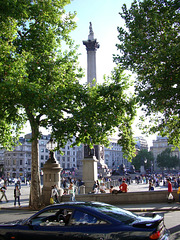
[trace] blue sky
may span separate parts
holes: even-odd
[[[118,12],[122,12],[122,8],[123,4],[126,4],[128,8],[131,6],[132,0],[73,0],[70,4],[65,7],[66,11],[75,12],[76,10],[77,14],[76,19],[77,27],[71,34],[72,39],[74,40],[76,45],[80,45],[78,51],[81,55],[79,58],[80,65],[84,70],[86,74],[87,68],[87,54],[86,49],[82,42],[84,40],[88,40],[89,28],[89,22],[92,22],[92,27],[94,32],[94,36],[100,44],[100,48],[97,49],[96,56],[97,82],[99,83],[103,81],[103,75],[109,75],[112,70],[114,66],[113,61],[113,56],[111,55],[118,53],[115,44],[119,43],[118,38],[118,34],[117,27],[124,27],[125,24]],[[142,135],[141,133],[135,125],[138,121],[137,117],[133,128],[136,136]],[[150,137],[143,136],[147,139],[149,146],[152,145],[152,140],[155,139],[155,136],[148,136]],[[87,81],[86,75],[83,82]]]
[[[131,5],[132,0],[73,0],[70,4],[65,7],[66,11],[77,12],[76,20],[77,24],[77,27],[71,34],[72,39],[75,40],[75,44],[79,45],[78,51],[81,55],[79,58],[80,64],[85,70],[86,75],[87,60],[87,56],[85,47],[82,42],[83,40],[87,40],[89,32],[89,22],[92,22],[92,27],[94,32],[94,36],[100,44],[100,48],[97,50],[96,57],[97,79],[98,82],[102,82],[104,74],[109,75],[114,66],[112,56],[112,54],[117,52],[115,45],[118,41],[117,37],[118,35],[117,26],[124,26],[124,22],[121,18],[119,14],[121,10],[123,4],[126,3],[128,7]]]

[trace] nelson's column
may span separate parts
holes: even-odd
[[[97,179],[98,169],[97,171],[97,166],[100,165],[102,166],[104,162],[104,147],[99,145],[94,145],[94,149],[90,149],[88,145],[85,145],[84,148],[83,172],[83,180],[85,184],[85,192],[87,193],[92,191],[92,188],[94,183]],[[95,38],[94,40],[94,33],[93,31],[91,22],[90,21],[88,40],[82,42],[86,46],[87,54],[87,83],[91,85],[92,86],[96,84],[96,51],[99,47],[99,44]]]

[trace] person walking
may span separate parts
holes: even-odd
[[[172,184],[170,179],[167,179],[168,187],[168,201],[169,203],[173,201],[174,198],[172,194],[173,190],[172,188]]]
[[[0,200],[1,203],[3,198],[3,196],[6,200],[7,203],[8,201],[6,194],[6,190],[7,190],[5,183],[2,188],[1,186],[1,190],[0,190],[2,194]]]
[[[75,201],[75,188],[73,182],[70,182],[69,188],[70,200],[71,201]]]
[[[18,204],[20,208],[20,194],[21,196],[20,190],[18,185],[17,184],[14,190],[14,206],[16,206],[16,201],[18,201]]]

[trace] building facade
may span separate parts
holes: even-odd
[[[174,145],[169,145],[168,142],[168,138],[166,137],[157,136],[157,139],[155,140],[153,140],[153,146],[149,149],[153,152],[154,158],[154,171],[156,172],[160,170],[157,165],[157,156],[161,153],[166,149],[168,148],[172,148],[173,146]],[[180,160],[180,152],[178,148],[176,148],[176,149],[172,151],[172,153],[175,157],[175,154]],[[180,169],[179,167],[178,169]]]
[[[10,178],[16,178],[20,177],[24,178],[25,177],[29,178],[31,175],[31,143],[30,138],[31,140],[31,134],[27,134],[24,138],[22,136],[19,140],[21,144],[21,145],[15,147],[13,151],[9,151],[3,150],[1,156],[4,172],[5,177]],[[55,152],[55,156],[57,160],[60,164],[63,169],[73,169],[77,168],[77,152],[79,157],[80,157],[84,156],[78,152],[79,147],[75,146],[71,147],[72,142],[73,144],[74,138],[71,143],[69,140],[65,147],[60,150],[62,151],[57,151]],[[47,142],[50,140],[51,136],[49,135],[42,135],[41,139],[39,139],[39,169],[41,174],[43,174],[43,166],[45,163],[49,158],[49,151],[46,147]]]
[[[21,144],[20,146],[15,147],[13,151],[4,151],[4,171],[5,177],[11,178],[20,177],[30,177],[31,173],[31,144],[28,138],[20,138],[19,140]]]
[[[22,136],[19,140],[21,145],[15,147],[13,151],[9,151],[1,150],[0,154],[0,158],[3,166],[4,172],[5,177],[14,178],[23,177],[21,178],[27,177],[28,179],[31,175],[31,134],[27,134],[24,138]],[[62,151],[56,151],[55,154],[56,159],[60,164],[63,170],[76,170],[79,177],[82,177],[82,162],[84,154],[84,147],[83,145],[71,147],[72,143],[76,140],[73,137],[72,141],[68,141],[65,147],[60,150]],[[108,148],[104,148],[104,158],[105,156],[104,162],[108,169],[117,169],[123,163],[127,169],[131,167],[131,163],[126,160],[123,156],[122,147],[117,143],[118,139],[114,137],[109,138],[110,144]],[[47,142],[50,140],[51,136],[49,135],[42,135],[41,139],[39,139],[39,170],[42,175],[43,173],[43,166],[49,158],[49,152],[46,146]],[[147,146],[144,141],[140,141],[143,142],[143,146]]]
[[[135,146],[137,150],[146,149],[148,150],[148,144],[146,140],[147,139],[145,139],[141,136],[136,137],[134,138],[136,143],[136,144]]]
[[[105,163],[108,167],[110,169],[118,169],[118,167],[122,164],[124,164],[126,168],[129,168],[131,165],[131,163],[126,160],[123,156],[122,147],[116,142],[118,141],[117,138],[109,138],[110,144],[108,148],[105,148]]]

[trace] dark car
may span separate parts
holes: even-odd
[[[164,220],[162,216],[154,214],[151,216],[145,217],[136,215],[130,212],[114,206],[107,204],[96,202],[66,202],[68,203],[55,204],[47,207],[41,210],[28,219],[0,225],[0,239],[6,240],[10,239],[21,240],[25,239],[28,240],[36,239],[41,240],[66,240],[93,239],[106,240],[110,239],[129,240],[140,240],[150,239],[169,240],[169,234],[164,225]]]

